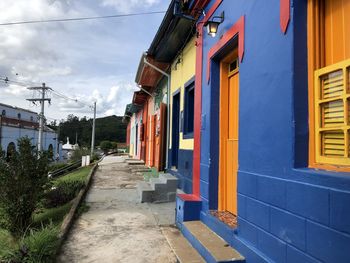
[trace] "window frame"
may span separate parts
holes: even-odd
[[[325,7],[323,1],[319,0],[308,0],[307,9],[307,34],[308,56],[308,71],[309,115],[309,164],[309,168],[335,171],[342,172],[350,172],[350,161],[347,165],[341,162],[333,163],[335,162],[325,162],[324,158],[319,159],[318,155],[320,152],[320,142],[318,141],[318,136],[317,131],[319,130],[318,126],[320,121],[318,110],[318,100],[316,90],[318,84],[317,81],[316,74],[321,72],[325,68],[332,67],[338,63],[325,67],[325,58],[324,49],[325,33],[322,27],[325,18],[324,15],[324,9]],[[345,114],[343,118],[347,118]],[[345,62],[343,61],[339,63]]]
[[[194,137],[194,124],[195,104],[195,77],[192,77],[190,80],[185,83],[184,88],[184,101],[183,120],[183,132],[183,139],[193,139]],[[193,123],[193,127],[192,131],[189,131],[189,126],[188,128],[189,122],[189,93],[193,91],[193,114],[192,119]]]

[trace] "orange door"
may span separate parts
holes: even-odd
[[[221,63],[221,76],[220,99],[220,137],[219,178],[219,210],[228,211],[237,216],[237,181],[238,159],[238,142],[239,108],[239,82],[238,61],[235,60],[231,63]]]

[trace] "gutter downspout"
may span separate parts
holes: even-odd
[[[170,74],[169,74],[164,71],[160,69],[154,65],[148,62],[146,58],[147,54],[145,52],[144,63],[149,66],[155,70],[159,72],[163,75],[167,77],[167,131],[166,150],[166,169],[170,168],[168,167],[168,163],[169,161],[168,158],[169,158],[168,153],[169,149],[170,125]]]

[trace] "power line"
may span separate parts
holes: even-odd
[[[68,18],[57,19],[37,20],[21,21],[0,23],[0,26],[9,26],[13,25],[30,24],[42,23],[61,22],[79,21],[88,20],[105,19],[116,18],[125,17],[140,16],[144,15],[161,14],[165,13],[167,11],[154,11],[150,12],[133,13],[125,14],[117,14],[113,15],[97,16],[86,17]]]
[[[40,85],[42,84],[31,82],[21,82],[8,79],[8,77],[0,77],[0,81],[2,81],[6,83],[7,85],[7,83],[11,83],[15,84],[19,86],[27,87],[33,85]]]

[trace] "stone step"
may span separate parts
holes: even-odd
[[[188,221],[182,223],[182,231],[192,245],[201,255],[207,262],[245,262],[245,258],[238,252],[233,248],[228,245],[225,241],[200,221]]]
[[[140,201],[141,203],[146,202],[153,202],[154,189],[149,183],[142,181],[137,183],[137,189],[140,199]]]
[[[178,178],[177,178],[174,176],[168,173],[160,173],[158,177],[165,181],[166,181],[167,185],[168,185],[168,189],[171,189],[173,193],[174,192],[176,191],[178,182]]]
[[[142,160],[138,160],[134,159],[136,160],[126,160],[126,164],[127,163],[130,165],[143,165],[146,163]]]
[[[176,256],[179,263],[205,263],[205,261],[200,255],[191,245],[187,240],[181,233],[177,228],[170,227],[162,228],[162,232],[166,238],[169,244],[173,251]]]
[[[133,169],[135,168],[131,169],[132,174],[133,173],[137,173],[150,172],[151,170],[149,168],[145,167],[143,168],[137,168]]]
[[[139,192],[141,202],[153,202],[157,203],[168,202],[174,202],[176,198],[177,178],[169,174],[160,174],[158,179],[154,177],[150,178],[148,183],[144,182],[140,183]],[[143,193],[143,189],[147,189],[144,191],[148,193]],[[152,194],[149,189],[153,190]]]

